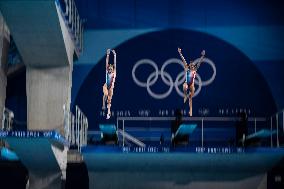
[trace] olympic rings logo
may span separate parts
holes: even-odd
[[[182,97],[184,96],[184,95],[183,91],[178,87],[181,85],[185,82],[185,78],[184,67],[183,62],[179,59],[175,58],[171,58],[164,62],[161,68],[161,70],[159,70],[157,64],[153,61],[149,59],[142,59],[136,62],[132,69],[132,76],[133,80],[138,86],[146,88],[149,95],[154,98],[157,99],[163,99],[169,96],[175,87],[176,93]],[[212,60],[208,59],[209,58],[204,58],[202,63],[206,63],[210,65],[213,71],[213,72],[212,76],[208,79],[209,80],[203,81],[198,73],[196,73],[195,84],[199,86],[197,88],[193,97],[197,96],[200,92],[202,87],[210,85],[214,80],[216,76],[216,67]],[[136,70],[138,67],[143,65],[147,65],[147,64],[153,67],[154,71],[149,75],[145,83],[137,79],[136,74]],[[169,86],[169,88],[166,92],[158,94],[153,92],[150,87],[156,83],[157,81],[159,76],[161,76],[161,78],[164,83],[165,84]],[[169,73],[165,71],[165,68],[171,64],[178,64],[181,66],[182,70],[177,76],[175,80],[173,80],[173,79]],[[194,64],[198,62],[200,58],[198,58],[193,61]]]

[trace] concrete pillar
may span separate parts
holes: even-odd
[[[57,130],[63,133],[64,115],[63,109],[63,105],[66,104],[66,107],[69,108],[71,100],[71,84],[72,64],[69,66],[46,68],[39,68],[27,67],[26,72],[26,80],[27,102],[27,120],[28,130]]]
[[[0,126],[1,125],[3,117],[3,109],[5,106],[6,95],[7,77],[6,72],[7,74],[7,61],[9,46],[9,31],[6,25],[2,16],[1,11],[0,13]]]

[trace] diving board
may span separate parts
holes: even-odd
[[[99,127],[102,133],[104,134],[111,135],[115,135],[117,131],[117,129],[115,125],[113,124],[100,124]]]
[[[104,144],[118,144],[118,138],[117,129],[115,124],[99,124],[99,126],[101,133],[101,142]]]
[[[175,134],[175,137],[179,136],[188,135],[192,133],[194,133],[192,132],[196,129],[197,125],[198,124],[181,124]]]
[[[67,164],[67,150],[69,148],[69,144],[62,135],[55,131],[0,131],[0,138],[8,143],[9,149],[1,149],[1,155],[11,159],[15,159],[19,158],[20,160],[25,166],[29,170],[30,186],[31,189],[37,189],[43,183],[49,183],[51,188],[60,189],[62,184],[61,177],[65,179],[65,172]],[[65,162],[64,157],[66,157],[66,161]]]
[[[188,145],[189,139],[189,135],[193,133],[197,126],[197,124],[181,124],[178,128],[176,132],[173,134],[172,135],[172,142],[173,146],[175,146],[179,144]]]

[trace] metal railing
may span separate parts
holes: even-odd
[[[122,136],[123,140],[122,139],[122,143],[123,141],[122,146],[126,145],[125,144],[126,139],[131,142],[135,144],[140,147],[145,147],[146,145],[142,142],[128,133],[124,131],[126,130],[125,129],[121,130],[123,129],[118,129],[118,133]]]
[[[66,25],[71,35],[75,45],[75,49],[78,54],[80,54],[83,50],[83,22],[80,17],[77,9],[74,0],[55,0],[56,3],[60,9],[61,14],[64,19]]]
[[[201,145],[203,148],[204,144],[204,126],[206,122],[233,122],[240,121],[241,118],[237,117],[184,117],[182,120],[185,122],[196,121],[200,123],[201,125]],[[122,132],[125,132],[125,121],[172,121],[176,119],[175,117],[117,117],[117,126],[119,129],[119,121],[123,122],[122,123]],[[254,126],[254,133],[258,132],[257,131],[257,123],[262,122],[262,123],[266,123],[267,119],[264,117],[249,117],[247,121],[253,124]],[[155,128],[162,131],[165,131],[165,129],[163,128]],[[126,139],[122,138],[123,145],[123,147],[125,142],[124,140]],[[138,128],[138,130],[143,130],[142,128]],[[135,129],[137,130],[137,126]],[[166,129],[169,130],[170,128]],[[150,129],[145,129],[148,130]]]
[[[282,110],[273,115],[269,118],[270,122],[270,128],[271,134],[270,139],[271,147],[273,147],[275,143],[276,147],[284,146],[284,114],[284,110]],[[276,139],[275,139],[273,134],[272,134],[275,129],[276,131]],[[282,141],[282,144],[279,142]]]
[[[13,111],[9,110],[9,109],[4,107],[3,111],[2,122],[2,128],[0,129],[7,131],[11,131],[13,129],[13,125],[14,115]]]
[[[75,115],[70,111],[67,109],[65,105],[64,104],[63,110],[64,108],[64,123],[65,139],[71,144],[69,145],[73,145],[77,146],[79,152],[80,151],[81,153],[81,149],[82,147],[87,145],[87,139],[88,123],[88,119],[78,106],[77,105],[75,111]]]

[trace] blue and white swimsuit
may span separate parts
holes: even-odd
[[[193,84],[196,74],[196,71],[195,71],[188,69],[187,68],[186,75],[186,83],[189,85]]]
[[[111,89],[109,88],[113,87],[115,80],[115,74],[114,73],[110,73],[106,72],[106,84],[108,89]]]

